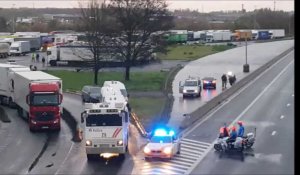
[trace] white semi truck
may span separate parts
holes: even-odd
[[[0,58],[7,58],[9,54],[10,45],[7,43],[1,43],[0,41]]]
[[[0,104],[4,104],[6,105],[13,106],[12,94],[11,83],[10,78],[14,73],[23,71],[27,72],[30,71],[30,68],[25,66],[9,64],[0,64]]]
[[[82,114],[81,118],[81,122],[83,125],[83,133],[85,143],[86,153],[89,161],[95,157],[100,156],[104,158],[109,158],[115,156],[119,156],[123,157],[128,151],[129,124],[129,117],[130,113],[127,107],[127,103],[123,96],[119,93],[111,94],[103,94],[103,103],[85,103],[85,110]],[[105,89],[105,88],[110,89],[107,92],[111,91],[111,87],[101,87]]]

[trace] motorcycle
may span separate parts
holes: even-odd
[[[227,140],[230,138],[228,137],[219,137],[217,141],[218,142],[214,144],[214,149],[219,152],[223,152],[234,151],[243,152],[245,148],[246,149],[250,149],[253,145],[255,141],[256,129],[256,127],[254,133],[247,133],[246,136],[242,137],[237,137],[235,141],[231,142],[233,141]]]

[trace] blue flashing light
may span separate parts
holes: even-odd
[[[159,128],[161,129],[156,129],[154,133],[154,136],[174,136],[175,134],[176,133],[172,130],[171,129],[168,133],[165,129]]]
[[[170,130],[169,133],[170,136],[174,136],[175,132],[172,130]]]
[[[167,133],[165,129],[159,129],[155,130],[154,136],[167,136]]]

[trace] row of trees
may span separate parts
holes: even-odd
[[[157,33],[159,31],[163,31],[168,30],[173,27],[173,21],[167,9],[167,6],[164,0],[111,0],[108,2],[97,0],[90,0],[87,7],[81,4],[82,23],[87,35],[87,40],[94,56],[94,83],[97,84],[97,79],[98,72],[101,67],[100,62],[104,57],[105,53],[110,51],[116,53],[120,56],[125,68],[125,80],[130,80],[130,67],[135,64],[137,60],[147,59],[153,52],[164,51],[166,45],[161,34]]]

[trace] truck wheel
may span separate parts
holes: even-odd
[[[87,154],[87,160],[90,161],[94,160],[95,159],[95,155],[93,154]]]
[[[35,133],[37,131],[35,129],[29,126],[29,128],[30,132]]]

